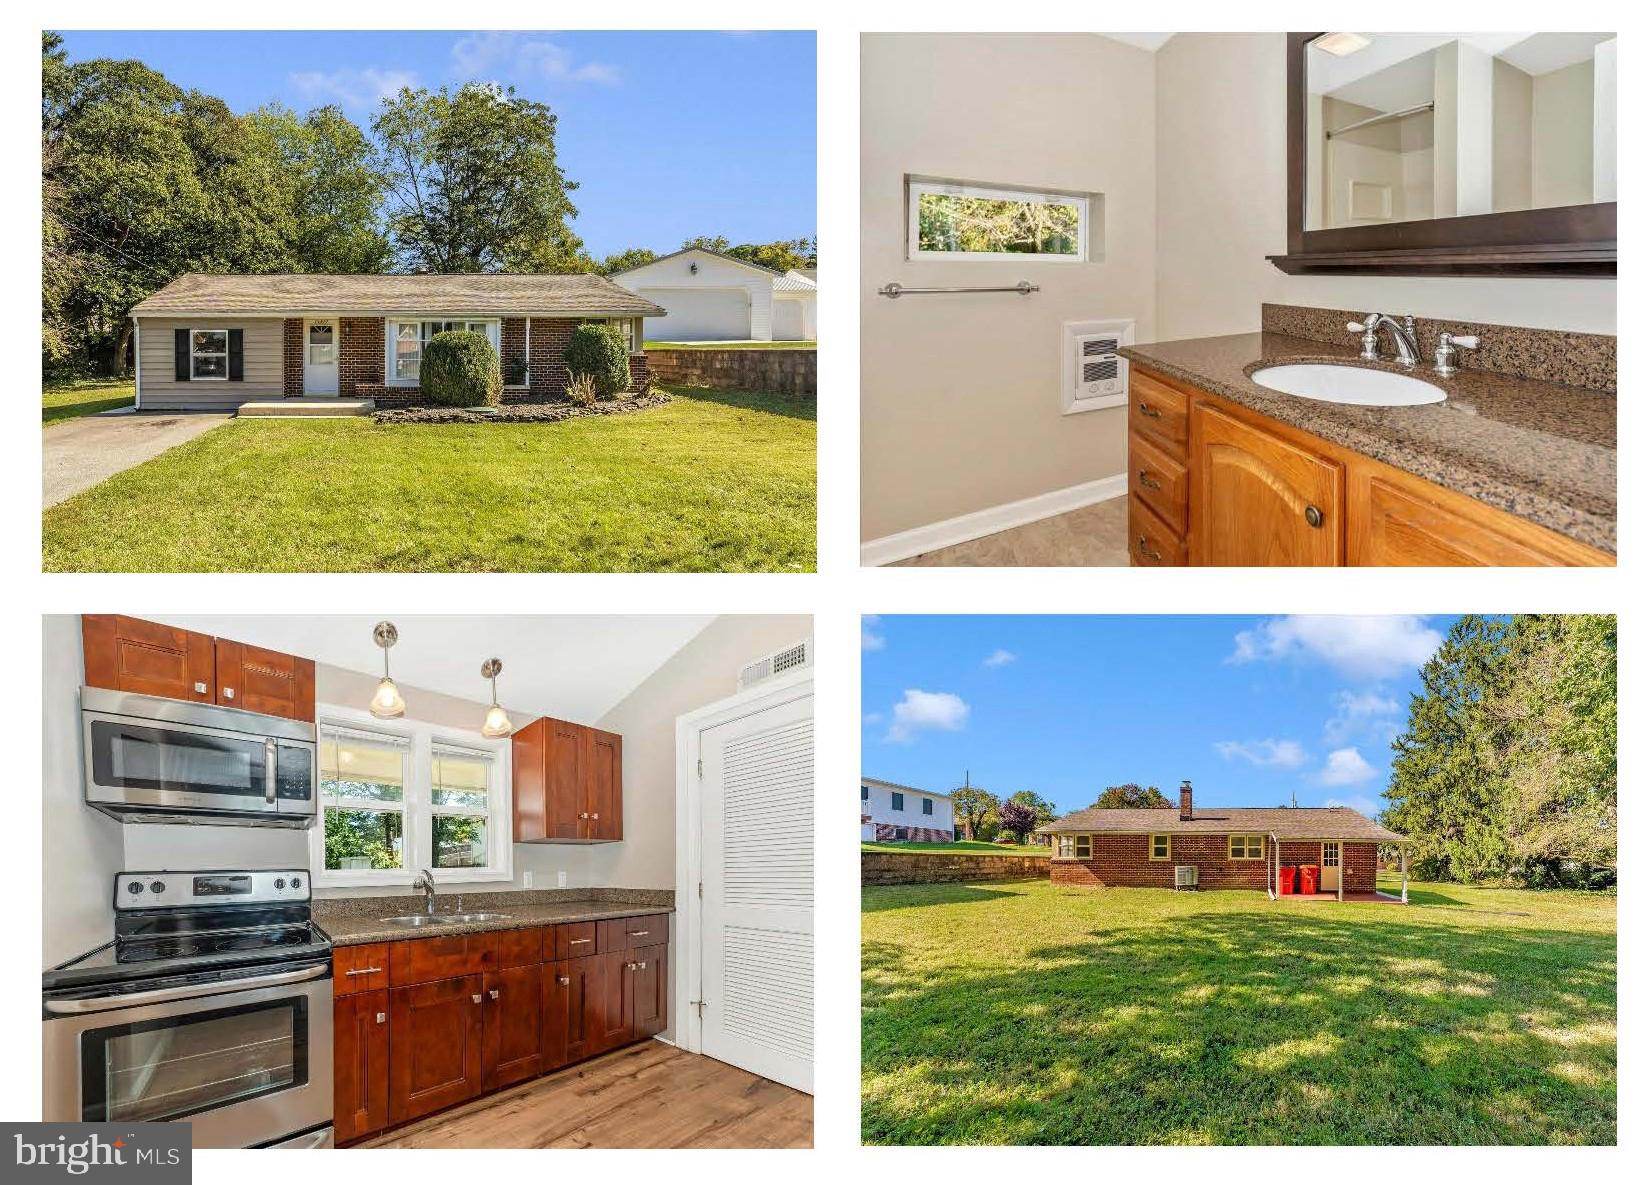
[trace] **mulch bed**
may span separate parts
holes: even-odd
[[[485,410],[443,407],[416,407],[377,410],[373,414],[373,422],[394,424],[493,423],[534,423],[557,422],[581,416],[600,416],[642,411],[668,403],[671,398],[665,391],[598,401],[592,406],[580,407],[565,401],[507,405]]]

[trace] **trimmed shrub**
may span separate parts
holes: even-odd
[[[436,334],[424,347],[419,374],[419,383],[424,399],[431,404],[454,407],[494,406],[500,403],[502,381],[497,354],[484,334],[466,331],[449,331]]]
[[[567,385],[567,397],[572,404],[579,407],[588,407],[593,405],[598,395],[593,378],[588,374],[573,374]]]
[[[631,383],[627,347],[619,330],[611,324],[590,322],[578,325],[573,331],[565,352],[565,364],[572,377],[585,375],[592,378],[598,398],[608,398],[627,391]]]

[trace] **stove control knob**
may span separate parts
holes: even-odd
[[[274,887],[278,890],[284,890],[286,886],[285,878],[281,877],[274,880]]]
[[[293,877],[290,883],[294,890],[302,888],[302,883],[301,879],[297,877]]]
[[[134,895],[138,895],[144,892],[144,885],[138,881],[129,882],[128,889],[128,893]]]
[[[160,894],[164,892],[166,886],[163,881],[155,880],[149,884],[149,890],[155,894]]]

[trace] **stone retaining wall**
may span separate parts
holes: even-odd
[[[815,349],[685,349],[649,348],[645,351],[653,381],[661,383],[702,386],[718,389],[776,393],[781,395],[815,397],[817,392],[817,355]]]
[[[1049,877],[1050,856],[1024,855],[879,853],[866,851],[861,854],[861,882],[865,885],[971,882],[977,881],[1034,879]]]

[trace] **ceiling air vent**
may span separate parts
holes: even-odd
[[[811,666],[810,638],[794,645],[756,660],[744,666],[738,674],[738,689],[744,689],[787,672]]]
[[[1118,353],[1119,348],[1133,341],[1134,322],[1130,320],[1107,320],[1063,323],[1063,380],[1062,403],[1064,414],[1120,406],[1127,401],[1128,363]]]

